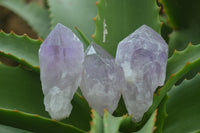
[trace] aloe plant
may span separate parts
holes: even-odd
[[[199,96],[200,80],[200,51],[199,12],[198,8],[199,4],[199,0],[193,0],[193,2],[189,2],[185,0],[160,0],[158,4],[163,6],[164,10],[160,14],[157,0],[96,0],[43,0],[49,5],[43,7],[33,3],[25,4],[23,0],[0,0],[0,5],[9,9],[20,16],[37,32],[39,39],[33,39],[25,35],[17,35],[12,32],[10,33],[0,32],[0,55],[18,63],[18,67],[11,67],[1,63],[0,66],[0,132],[5,133],[49,132],[70,133],[84,133],[88,132],[95,133],[116,133],[121,132],[125,133],[129,132],[142,133],[187,133],[189,132],[196,133],[200,131],[200,114]],[[126,106],[122,96],[116,109],[112,115],[105,108],[103,116],[98,114],[95,110],[91,108],[79,89],[75,93],[71,102],[73,107],[70,116],[60,121],[53,120],[45,110],[43,102],[44,97],[42,91],[40,76],[40,69],[38,53],[40,46],[57,23],[60,23],[71,29],[81,41],[86,49],[92,41],[105,49],[108,53],[114,57],[116,56],[117,49],[119,42],[125,38],[139,27],[145,24],[152,28],[158,33],[160,33],[168,44],[169,50],[165,82],[163,86],[157,88],[153,95],[152,104],[139,122],[132,121],[132,116],[127,114]]]

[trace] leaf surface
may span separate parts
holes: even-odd
[[[164,6],[164,9],[169,19],[169,21],[173,28],[174,29],[171,35],[170,34],[169,47],[169,56],[171,56],[172,55],[174,50],[182,50],[186,48],[188,43],[190,42],[194,44],[199,44],[200,42],[200,37],[199,39],[200,34],[199,30],[200,26],[200,22],[199,24],[200,18],[200,12],[199,8],[200,2],[199,0],[192,0],[192,2],[190,2],[186,0],[175,0],[177,1],[171,0],[161,0],[161,2]]]
[[[0,32],[0,55],[4,56],[13,60],[21,64],[26,66],[35,71],[39,73],[39,62],[38,51],[42,42],[43,41],[38,40],[34,40],[30,38],[27,36],[19,36],[13,33],[7,34],[3,32]]]
[[[51,28],[55,27],[57,23],[61,23],[69,28],[78,35],[79,35],[76,30],[75,27],[78,27],[87,37],[91,42],[91,35],[94,33],[95,29],[95,23],[93,22],[93,18],[97,13],[97,11],[95,3],[96,0],[61,0],[57,1],[53,0],[48,0],[48,3],[50,7],[50,11],[51,23],[52,27]]]
[[[31,133],[31,132],[19,129],[11,127],[10,126],[0,125],[0,132],[3,133]]]
[[[95,19],[96,25],[96,30],[94,36],[94,40],[97,44],[101,46],[111,54],[111,55],[115,56],[116,51],[118,43],[127,36],[133,32],[138,28],[144,24],[145,24],[151,27],[160,34],[160,29],[161,25],[159,19],[159,10],[157,5],[156,0],[123,0],[125,1],[119,0],[98,0],[97,4],[98,12],[98,13]]]
[[[200,111],[200,101],[199,103],[200,86],[199,81],[200,83],[200,76],[198,73],[194,78],[190,80],[186,80],[181,84],[178,86],[174,86],[168,94],[169,95],[169,99],[167,102],[167,110],[168,116],[165,122],[163,133],[183,133],[194,132],[199,129],[200,117],[199,113]]]
[[[43,8],[38,5],[34,3],[26,4],[22,1],[24,0],[0,0],[0,5],[1,5],[9,9],[23,18],[42,38],[45,38],[48,34],[50,31],[50,21],[48,11],[47,9]]]

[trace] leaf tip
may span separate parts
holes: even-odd
[[[95,122],[91,121],[89,122],[90,126],[94,125],[94,123]]]
[[[174,75],[175,77],[175,73],[174,73],[170,76],[171,79]]]
[[[37,39],[42,42],[43,42],[42,38],[40,37]]]
[[[84,100],[84,97],[82,96],[79,97],[83,100]]]
[[[94,119],[94,109],[91,109],[91,118]]]
[[[51,119],[51,121],[56,122],[58,122],[54,119]]]
[[[152,129],[152,133],[154,133],[157,127],[155,125]]]
[[[162,88],[162,87],[158,89],[158,92],[160,92]]]
[[[158,109],[156,109],[155,112],[154,117],[155,115],[154,119],[154,123],[155,123],[157,119]]]
[[[96,22],[96,17],[93,17],[94,22]]]
[[[27,37],[29,36],[25,33],[22,35]]]
[[[76,26],[74,26],[75,29],[79,31],[81,30]]]
[[[17,110],[13,110],[13,112],[15,112],[19,113],[19,111]]]
[[[36,66],[34,67],[40,69],[40,67],[38,66]]]
[[[11,34],[15,34],[13,30],[10,31]]]
[[[193,43],[189,42],[188,46],[191,46],[192,44]]]
[[[38,114],[34,114],[35,117],[39,117],[39,115]]]
[[[190,64],[190,62],[188,62],[184,65],[186,66]]]

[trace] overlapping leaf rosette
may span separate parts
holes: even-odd
[[[120,42],[117,49],[116,58],[113,57],[97,44],[93,43],[84,51],[83,44],[71,30],[61,24],[57,24],[57,25],[48,36],[41,46],[39,52],[40,67],[42,87],[44,95],[44,102],[46,111],[48,111],[52,119],[60,120],[69,116],[72,109],[71,101],[75,92],[79,86],[85,98],[88,102],[91,108],[95,110],[102,116],[105,108],[112,114],[118,106],[119,100],[122,94],[129,114],[133,116],[133,121],[137,122],[141,120],[144,114],[152,104],[154,92],[158,86],[162,86],[165,80],[168,51],[168,46],[161,36],[148,26],[144,25],[140,27],[134,32]]]

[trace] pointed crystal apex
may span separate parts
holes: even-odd
[[[86,55],[89,55],[96,54],[96,50],[94,49],[93,45],[90,45],[86,53]]]
[[[44,101],[45,107],[53,119],[60,120],[68,117],[71,111],[72,107],[70,103],[81,81],[82,65],[84,58],[84,54],[83,45],[73,32],[69,29],[61,24],[57,24],[55,28],[50,33],[42,44],[39,51],[40,74],[41,80],[42,88],[44,95]]]
[[[102,58],[114,59],[110,54],[98,45],[94,43],[91,43],[90,47],[89,45],[85,53],[86,57],[88,55],[95,54]]]
[[[87,100],[90,106],[94,109],[95,109],[102,117],[104,113],[104,109],[107,109],[111,114],[115,110],[118,104],[121,94],[121,90],[125,85],[124,77],[122,68],[115,64],[114,58],[105,51],[104,49],[94,43],[90,45],[86,51],[85,59],[83,65],[83,70],[81,86],[81,90],[84,96]]]
[[[149,27],[145,25],[143,25],[136,30],[131,34],[121,41],[118,46],[116,56],[116,63],[122,67],[124,71],[126,83],[126,89],[123,89],[122,93],[128,112],[133,115],[133,120],[137,122],[141,120],[143,115],[148,109],[151,106],[153,98],[153,94],[155,90],[158,86],[163,85],[165,80],[168,51],[168,45],[159,34]]]

